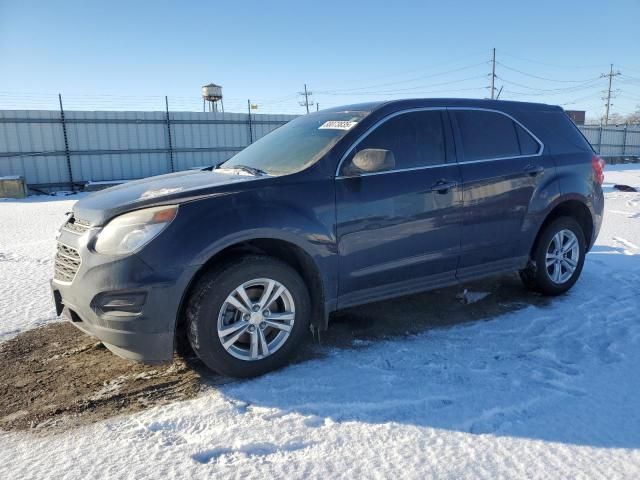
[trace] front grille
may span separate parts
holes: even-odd
[[[55,257],[55,264],[54,279],[63,282],[71,283],[73,280],[81,264],[81,258],[77,250],[61,243],[59,243]]]
[[[85,221],[71,217],[64,225],[64,229],[69,231],[73,233],[80,234],[80,235],[84,233],[91,228],[89,223]]]

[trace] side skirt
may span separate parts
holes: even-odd
[[[349,293],[338,297],[336,310],[344,309],[350,307],[419,293],[446,287],[498,274],[520,270],[526,266],[528,259],[527,255],[522,257],[516,257],[465,268],[440,274],[404,281]]]

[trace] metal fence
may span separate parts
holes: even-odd
[[[640,125],[603,126],[597,125],[581,125],[580,129],[598,153],[604,157],[621,156],[640,156]]]
[[[90,181],[111,181],[141,178],[164,173],[220,163],[274,129],[296,117],[292,115],[188,112],[61,111],[47,110],[0,110],[0,176],[22,175],[31,188],[66,188],[82,185]],[[640,156],[640,126],[579,126],[596,151],[605,156]]]
[[[65,188],[82,185],[90,181],[106,181],[132,179],[220,163],[259,138],[294,118],[294,115],[274,115],[208,112],[116,112],[28,110],[0,110],[0,176],[21,175],[32,188]]]

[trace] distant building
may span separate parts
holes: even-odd
[[[569,110],[565,110],[565,111],[573,121],[576,125],[584,125],[585,123],[585,111]]]

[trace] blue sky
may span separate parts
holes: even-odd
[[[491,49],[497,48],[497,87],[503,86],[502,98],[565,104],[566,108],[586,109],[594,117],[602,112],[601,92],[606,89],[606,80],[597,78],[612,64],[624,74],[613,79],[617,94],[612,111],[628,114],[640,103],[640,0],[519,2],[515,1],[378,2],[332,1],[191,2],[143,1],[56,1],[0,0],[0,108],[48,108],[60,91],[68,108],[97,109],[105,108],[162,109],[167,94],[173,109],[200,109],[199,88],[210,81],[223,85],[226,110],[241,111],[249,98],[264,112],[302,113],[297,94],[307,82],[321,108],[374,99],[432,96],[484,97],[488,95]]]

